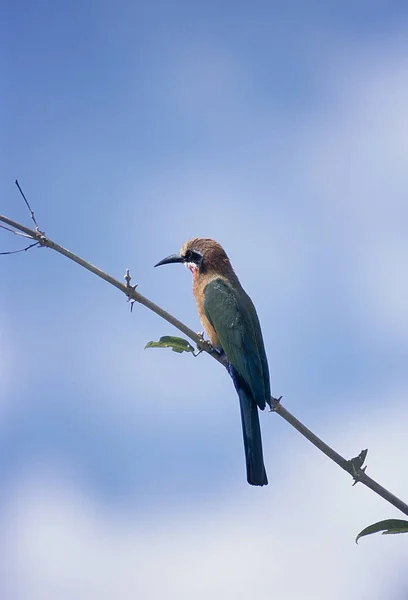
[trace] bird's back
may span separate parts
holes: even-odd
[[[265,403],[270,403],[270,385],[268,365],[259,320],[253,303],[240,284],[236,275],[233,281],[217,276],[207,282],[203,290],[203,299],[200,317],[213,345],[220,347],[224,350],[230,363],[248,387],[251,395],[261,409],[265,408]]]

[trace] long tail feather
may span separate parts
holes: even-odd
[[[244,388],[237,388],[238,395],[240,400],[241,417],[247,470],[247,480],[249,484],[260,486],[267,485],[268,481],[264,465],[261,435],[259,418],[257,405]]]
[[[247,386],[232,364],[228,363],[226,367],[233,381],[234,385],[239,397],[246,463],[247,475],[248,484],[260,486],[267,485],[268,481],[263,459],[263,451],[258,409],[256,402],[252,397]]]

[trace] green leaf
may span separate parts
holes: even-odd
[[[356,544],[361,537],[382,531],[383,535],[387,534],[408,533],[408,521],[404,520],[396,519],[387,519],[389,520],[384,520],[371,525],[362,530],[358,535],[356,539]]]
[[[145,348],[171,348],[175,352],[180,353],[185,352],[189,352],[194,353],[195,351],[193,346],[186,340],[182,338],[175,336],[162,336],[158,342],[151,341],[146,344]]]

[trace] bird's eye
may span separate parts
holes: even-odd
[[[202,256],[200,253],[193,251],[191,253],[191,260],[197,264],[201,262]]]
[[[200,267],[203,258],[201,253],[193,250],[188,249],[190,250],[187,250],[184,256],[184,258],[185,262],[189,262],[194,263],[199,267]]]

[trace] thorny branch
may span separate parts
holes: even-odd
[[[18,186],[25,200],[37,229],[33,230],[4,216],[0,215],[0,221],[17,231],[10,230],[16,233],[21,232],[27,237],[35,241],[29,248],[37,245],[50,248],[65,256],[106,281],[124,293],[132,303],[137,302],[143,305],[174,326],[196,343],[199,349],[206,352],[219,362],[225,366],[225,359],[212,349],[210,344],[203,342],[202,337],[166,311],[135,290],[136,286],[130,286],[131,277],[127,269],[125,276],[126,285],[48,238],[39,229],[35,219],[34,214],[19,186]],[[359,456],[349,460],[344,458],[319,438],[284,407],[279,399],[271,398],[272,411],[277,413],[307,439],[327,456],[353,477],[355,483],[360,482],[382,497],[405,514],[408,515],[408,505],[394,495],[366,474],[363,465],[367,453],[364,449]]]

